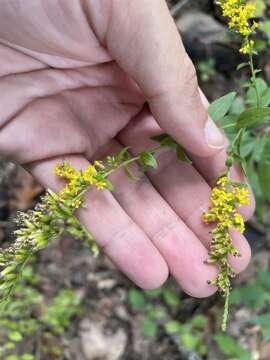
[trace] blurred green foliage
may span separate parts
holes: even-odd
[[[167,285],[163,287],[155,290],[145,291],[135,288],[130,289],[128,295],[128,302],[132,310],[138,317],[142,336],[149,338],[157,339],[160,334],[168,336],[177,344],[187,352],[194,351],[205,359],[207,359],[208,350],[206,340],[209,341],[207,334],[210,330],[210,322],[213,328],[213,316],[210,317],[198,310],[186,321],[176,320],[183,310],[183,302],[179,291]],[[244,307],[254,314],[250,319],[248,326],[258,325],[261,332],[261,343],[268,341],[270,338],[270,272],[259,268],[253,281],[232,290],[230,301],[235,310],[239,307]],[[252,354],[241,346],[237,339],[227,334],[221,333],[217,333],[213,336],[213,340],[221,353],[230,359],[239,360],[255,360]],[[218,315],[214,320],[214,328],[219,328],[219,320]],[[212,315],[217,312],[213,310]]]
[[[186,351],[196,351],[201,355],[205,355],[207,351],[204,341],[204,335],[207,324],[207,318],[201,314],[197,314],[193,316],[185,323],[175,320],[182,306],[179,293],[169,286],[165,286],[159,289],[144,291],[134,288],[130,288],[128,295],[128,301],[133,311],[140,314],[140,327],[142,336],[153,338],[157,337],[158,333],[162,332],[173,338],[174,342],[175,342]]]
[[[64,349],[61,337],[70,324],[71,319],[80,313],[81,309],[80,302],[75,293],[70,289],[61,289],[50,303],[46,303],[42,294],[38,289],[40,279],[38,275],[34,272],[33,267],[29,265],[24,268],[19,281],[16,286],[12,300],[6,306],[0,317],[0,358],[4,360],[32,360],[36,359],[35,355],[41,357],[57,359],[62,357]],[[29,350],[25,353],[22,353],[25,349]]]
[[[231,303],[236,305],[245,306],[255,311],[258,315],[254,316],[250,321],[251,324],[255,324],[259,326],[261,330],[262,337],[261,341],[268,341],[270,338],[270,280],[270,275],[269,271],[258,269],[256,278],[254,282],[244,285],[246,286],[239,287],[233,290],[231,296]]]
[[[198,62],[197,67],[199,78],[202,80],[200,81],[206,82],[210,80],[215,77],[216,73],[217,73],[215,67],[216,63],[214,58],[210,57],[208,59]]]
[[[214,339],[222,353],[225,355],[229,356],[230,359],[241,360],[253,360],[251,354],[246,350],[242,348],[236,340],[229,336],[224,334],[218,334],[214,336]]]

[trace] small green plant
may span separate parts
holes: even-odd
[[[135,311],[141,315],[140,324],[140,328],[142,336],[151,338],[155,338],[159,331],[165,332],[171,338],[182,348],[187,352],[195,351],[201,355],[206,355],[206,348],[204,341],[205,329],[207,325],[207,318],[201,314],[195,314],[186,322],[182,322],[174,320],[175,314],[181,310],[181,302],[178,293],[172,288],[168,286],[165,286],[156,290],[144,291],[134,288],[130,288],[128,295],[128,301],[133,311]]]
[[[237,288],[232,291],[231,298],[231,303],[235,305],[244,305],[254,310],[259,310],[266,306],[270,306],[270,286],[269,273],[270,272],[258,269],[256,278],[254,282]]]
[[[191,317],[186,323],[182,323],[178,321],[174,320],[168,321],[165,325],[165,329],[168,334],[175,336],[177,341],[182,345],[187,352],[195,351],[202,356],[207,354],[207,348],[204,341],[205,339],[205,331],[208,321],[206,317],[202,314],[196,314]]]
[[[254,282],[240,287],[232,291],[231,302],[236,305],[243,305],[249,308],[253,311],[256,311],[257,315],[252,318],[251,319],[250,323],[258,325],[261,329],[262,337],[262,341],[268,341],[270,338],[270,316],[269,312],[270,304],[270,290],[269,271],[266,271],[258,269],[256,278]]]
[[[80,313],[81,309],[80,301],[71,289],[63,289],[58,292],[50,304],[46,304],[42,295],[37,289],[40,279],[34,272],[32,266],[28,265],[23,268],[20,279],[15,285],[12,301],[6,304],[5,311],[0,318],[0,358],[4,360],[32,360],[40,356],[47,358],[60,359],[64,349],[61,337],[69,326],[72,318]]]
[[[241,346],[239,344],[235,339],[227,335],[223,334],[218,334],[214,336],[214,339],[218,347],[223,354],[228,356],[230,359],[239,360],[253,360],[251,355],[249,351],[246,350]]]

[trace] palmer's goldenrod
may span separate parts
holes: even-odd
[[[212,264],[217,264],[219,271],[217,278],[208,282],[212,285],[216,285],[226,298],[222,329],[226,329],[228,314],[228,307],[229,295],[231,287],[230,277],[234,277],[235,273],[234,269],[229,265],[228,257],[230,254],[234,256],[240,256],[239,252],[233,244],[231,234],[230,232],[233,228],[242,233],[244,232],[245,228],[243,217],[238,213],[238,207],[249,204],[249,193],[247,185],[230,180],[227,174],[221,176],[217,182],[216,186],[212,189],[209,210],[203,214],[203,219],[206,224],[215,224],[215,228],[211,231],[212,237],[207,263]]]
[[[228,17],[229,19],[229,28],[235,29],[238,34],[242,36],[244,40],[241,49],[240,47],[240,52],[244,54],[249,54],[253,51],[254,47],[254,41],[250,37],[258,27],[258,23],[252,19],[254,18],[256,11],[256,5],[253,3],[249,3],[244,0],[221,0],[216,2],[221,6],[223,16]]]
[[[229,297],[231,285],[230,278],[234,276],[235,272],[228,262],[228,255],[240,256],[239,252],[233,245],[230,231],[234,228],[242,234],[245,228],[244,221],[237,209],[244,205],[248,205],[249,201],[249,194],[247,185],[231,181],[229,177],[231,167],[236,162],[244,163],[241,154],[241,142],[246,128],[237,128],[238,124],[235,122],[237,133],[234,139],[228,149],[228,158],[226,162],[227,168],[226,174],[222,175],[217,182],[216,186],[212,190],[209,209],[203,216],[204,223],[211,223],[215,224],[215,228],[211,231],[212,239],[209,254],[208,263],[212,263],[217,265],[219,269],[217,278],[209,281],[210,284],[216,285],[225,297],[225,306],[222,327],[225,331],[227,324]],[[253,36],[259,25],[254,19],[256,12],[256,4],[245,0],[219,0],[215,2],[220,6],[223,16],[228,17],[228,24],[229,28],[235,31],[242,39],[242,44],[240,48],[240,53],[248,55],[250,61],[241,65],[249,65],[251,73],[250,87],[255,89],[257,100],[257,106],[259,106],[259,93],[257,88],[256,73],[259,71],[254,68],[253,57],[255,53]]]
[[[97,168],[104,170],[105,166],[100,162],[96,161],[93,165],[91,164],[83,171],[76,170],[72,165],[67,162],[57,163],[55,167],[55,174],[67,180],[67,184],[64,188],[59,194],[59,198],[64,202],[71,208],[79,208],[82,204],[83,191],[87,189],[91,186],[93,186],[100,190],[104,189],[109,187],[110,185],[103,171],[98,171]]]

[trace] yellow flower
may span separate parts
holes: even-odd
[[[240,207],[244,205],[248,205],[250,202],[250,196],[249,191],[246,185],[245,187],[241,188],[235,188],[234,191],[234,195],[238,204]]]
[[[93,185],[95,181],[95,178],[94,178],[97,173],[97,172],[96,168],[92,165],[90,165],[84,170],[83,174],[83,177],[84,181],[90,184],[91,185]]]
[[[96,167],[99,167],[101,169],[105,169],[105,167],[101,161],[97,161],[97,159],[94,163],[95,168]]]
[[[65,161],[61,163],[56,163],[55,166],[54,171],[57,176],[62,177],[68,180],[71,180],[78,177],[80,174],[81,173],[72,166],[72,165]]]
[[[229,19],[229,28],[237,30],[235,31],[244,38],[244,42],[240,50],[241,53],[246,54],[250,54],[254,47],[254,41],[250,40],[249,38],[255,31],[258,27],[258,23],[252,20],[256,14],[256,5],[253,3],[248,3],[244,0],[221,0],[217,2],[221,6],[223,16],[228,17]]]
[[[247,54],[251,53],[254,48],[254,42],[253,40],[249,40],[245,42],[244,43],[240,49],[240,52],[243,54]]]
[[[72,165],[67,162],[60,163],[55,165],[55,174],[66,179],[68,183],[60,193],[59,195],[60,199],[64,201],[68,201],[69,206],[75,209],[79,208],[82,204],[82,200],[79,198],[81,194],[91,186],[95,186],[99,190],[105,189],[109,187],[108,182],[105,177],[104,173],[97,171],[96,167],[99,167],[101,169],[105,169],[105,166],[101,162],[97,161],[93,164],[89,165],[84,171],[79,171],[75,169]]]
[[[233,223],[234,227],[241,233],[243,233],[245,229],[244,221],[242,216],[240,214],[236,213],[235,215],[234,213]]]
[[[239,256],[239,252],[233,245],[229,229],[234,228],[241,233],[243,233],[245,228],[243,217],[237,211],[238,206],[247,205],[249,202],[249,193],[248,188],[246,185],[231,181],[226,174],[218,179],[216,186],[212,190],[210,200],[210,206],[208,211],[203,214],[203,221],[207,224],[216,223],[215,228],[211,231],[212,237],[209,254],[207,262],[217,264],[219,267],[220,271],[216,279],[210,281],[210,284],[217,285],[224,294],[228,294],[230,286],[230,277],[233,275],[234,271],[230,266],[228,260],[228,255]]]
[[[101,180],[99,182],[98,180],[95,184],[95,186],[96,186],[98,190],[101,190],[107,187],[107,183],[105,181]]]

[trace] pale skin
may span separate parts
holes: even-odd
[[[132,280],[143,289],[160,287],[171,273],[185,292],[195,297],[205,297],[214,293],[216,288],[207,284],[207,280],[215,277],[218,271],[215,266],[205,264],[210,239],[209,228],[201,222],[202,212],[207,209],[211,189],[224,166],[226,155],[226,139],[207,117],[207,102],[199,92],[194,68],[184,49],[179,35],[164,0],[26,0],[7,0],[0,3],[0,153],[3,157],[22,165],[45,187],[59,192],[64,183],[53,175],[54,163],[65,158],[78,168],[84,168],[90,161],[107,153],[114,153],[125,146],[131,146],[134,152],[157,145],[148,137],[163,132],[169,133],[188,150],[194,166],[178,161],[172,152],[164,152],[158,157],[159,169],[148,173],[138,182],[131,182],[121,171],[111,176],[117,190],[113,193],[97,191],[87,195],[87,209],[78,211],[78,217],[92,232],[97,242],[112,261]],[[234,231],[232,239],[243,256],[231,259],[231,263],[238,272],[244,270],[250,259],[250,248],[245,238]],[[252,197],[251,205],[241,209],[245,219],[251,218],[254,208],[254,202]],[[244,179],[239,169],[233,169],[232,176],[239,181]]]

